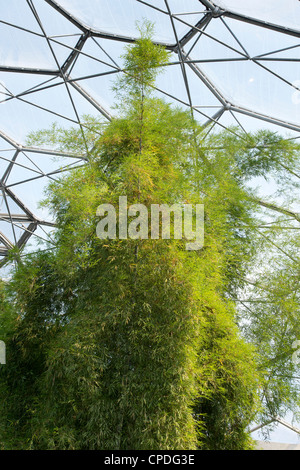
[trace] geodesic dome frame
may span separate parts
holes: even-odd
[[[172,59],[164,75],[157,83],[156,93],[177,104],[190,109],[203,126],[226,128],[235,124],[241,133],[266,126],[272,130],[289,131],[288,138],[298,138],[300,128],[299,95],[300,87],[299,28],[300,6],[298,0],[247,1],[229,0],[217,1],[199,0],[13,0],[3,5],[0,17],[1,30],[0,83],[0,161],[1,183],[0,236],[0,258],[4,259],[10,249],[16,246],[23,247],[32,235],[41,240],[49,239],[49,231],[55,222],[36,205],[49,179],[54,179],[61,173],[84,163],[86,157],[83,153],[74,154],[53,148],[34,147],[27,144],[26,135],[50,126],[55,120],[60,126],[79,128],[84,136],[86,131],[82,116],[88,114],[110,120],[113,115],[111,85],[112,79],[122,71],[122,48],[136,39],[136,21],[146,18],[154,23],[156,32],[154,40],[172,52]]]

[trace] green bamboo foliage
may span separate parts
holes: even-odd
[[[88,118],[90,155],[87,165],[49,185],[45,202],[57,219],[56,250],[32,255],[18,266],[8,287],[4,289],[1,335],[6,337],[9,367],[1,371],[1,441],[4,448],[136,450],[249,449],[253,444],[246,430],[259,408],[259,388],[263,383],[257,368],[257,353],[242,337],[236,323],[236,309],[228,295],[240,288],[240,279],[255,248],[254,196],[246,190],[243,167],[251,142],[244,143],[225,134],[211,136],[211,146],[220,139],[226,139],[231,152],[211,152],[204,148],[201,130],[189,113],[166,103],[151,94],[157,75],[168,60],[168,53],[151,42],[152,27],[147,22],[141,29],[141,37],[125,54],[125,73],[117,84],[119,117],[105,125]],[[120,196],[128,196],[128,204],[140,203],[149,208],[151,204],[205,204],[205,246],[199,251],[185,251],[185,240],[135,240],[127,239],[101,240],[96,236],[97,207],[104,202],[117,206]],[[55,127],[31,137],[31,141],[49,141],[68,150],[82,148],[81,136]],[[254,172],[263,164],[263,154],[260,159],[250,161]]]

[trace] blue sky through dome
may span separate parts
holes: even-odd
[[[4,171],[11,158],[12,164],[8,182],[19,197],[28,200],[32,214],[40,214],[37,199],[52,173],[60,168],[58,160],[51,161],[51,147],[46,158],[45,153],[28,154],[21,152],[14,158],[16,148],[25,144],[28,133],[49,127],[55,121],[64,128],[75,127],[84,131],[81,121],[83,115],[88,114],[104,119],[115,113],[112,86],[115,78],[122,68],[122,54],[129,41],[138,35],[136,24],[146,18],[155,24],[155,41],[166,43],[173,52],[170,65],[158,80],[156,94],[183,108],[192,107],[195,116],[203,125],[213,121],[217,130],[236,124],[242,133],[249,129],[270,128],[287,136],[298,137],[300,126],[299,38],[223,16],[217,18],[206,9],[206,2],[195,0],[71,0],[13,0],[2,5],[0,20],[0,96],[1,166]],[[298,12],[299,2],[289,0],[289,8],[283,14],[282,2],[240,2],[230,0],[213,4],[264,20],[268,16],[269,21],[291,27]],[[28,186],[34,197],[28,199]]]

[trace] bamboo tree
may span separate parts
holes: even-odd
[[[246,449],[253,445],[246,429],[257,413],[259,387],[269,390],[257,371],[257,363],[264,368],[257,351],[243,340],[237,325],[236,308],[232,300],[243,286],[249,263],[260,244],[256,228],[259,221],[254,214],[260,200],[246,185],[250,177],[274,172],[279,175],[296,160],[297,149],[274,139],[274,135],[263,133],[241,139],[232,132],[213,134],[203,143],[201,129],[188,113],[151,95],[157,75],[168,60],[168,53],[162,48],[151,44],[152,26],[147,22],[140,30],[141,38],[126,50],[124,75],[116,84],[119,116],[106,126],[86,117],[90,157],[87,164],[49,186],[46,203],[57,219],[56,251],[34,254],[18,267],[9,286],[10,321],[3,319],[2,334],[6,333],[9,354],[15,366],[1,376],[3,404],[2,421],[12,422],[12,427],[2,424],[2,440],[6,447],[54,449]],[[205,203],[206,225],[204,249],[187,253],[184,240],[123,240],[99,240],[96,234],[97,208],[101,203],[117,204],[122,195],[127,195],[129,204],[141,203],[149,209],[152,204]],[[31,143],[50,142],[67,151],[84,151],[83,142],[73,129],[68,131],[55,127],[31,136]],[[23,417],[15,402],[27,407]],[[15,393],[5,395],[7,388]],[[252,330],[248,337],[259,334]]]

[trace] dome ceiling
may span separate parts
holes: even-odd
[[[48,240],[54,221],[38,204],[48,182],[85,161],[85,153],[73,154],[59,151],[56,147],[38,147],[29,145],[28,135],[41,129],[48,129],[55,121],[60,127],[80,129],[83,135],[88,131],[84,118],[85,114],[109,120],[114,114],[112,84],[117,75],[122,73],[122,55],[124,46],[136,39],[136,22],[146,18],[155,24],[155,41],[166,46],[172,52],[171,61],[157,83],[156,94],[191,111],[203,126],[213,124],[208,128],[223,129],[233,125],[242,133],[262,128],[268,128],[290,138],[298,138],[300,127],[300,40],[300,4],[298,0],[246,0],[242,2],[235,0],[100,0],[11,0],[2,4],[0,16],[0,167],[1,181],[0,204],[0,260],[4,259],[9,249],[39,240]]]

